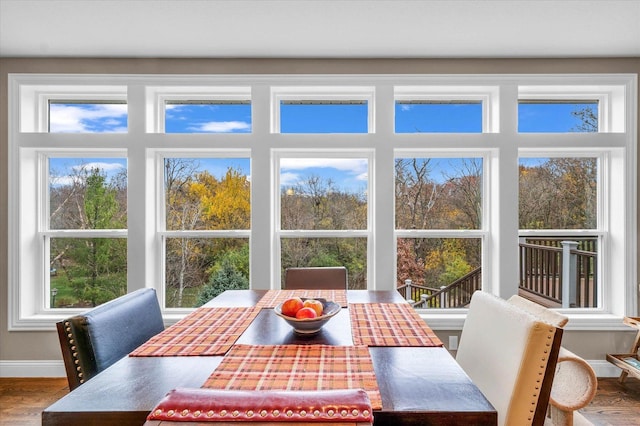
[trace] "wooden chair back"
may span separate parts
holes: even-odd
[[[303,268],[288,268],[285,272],[284,289],[348,289],[348,284],[347,271],[346,267],[305,267]]]

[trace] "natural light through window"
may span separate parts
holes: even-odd
[[[251,133],[251,103],[238,101],[232,102],[211,102],[190,102],[172,101],[165,104],[165,133]]]
[[[507,298],[513,294],[528,295],[566,313],[579,316],[576,327],[607,327],[635,310],[637,274],[636,152],[637,89],[635,77],[624,74],[598,75],[257,75],[50,75],[10,74],[8,204],[10,306],[20,307],[9,312],[9,330],[49,330],[53,320],[148,285],[156,289],[164,315],[172,321],[228,289],[280,290],[286,268],[310,266],[346,266],[349,289],[395,290],[434,326],[461,327],[470,295],[478,289]]]
[[[49,105],[49,131],[52,133],[122,133],[127,132],[127,118],[128,112],[126,103],[88,102],[56,102],[52,101]]]

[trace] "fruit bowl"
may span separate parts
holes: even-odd
[[[308,335],[318,333],[327,322],[341,310],[341,306],[334,302],[319,298],[314,299],[321,302],[323,306],[323,315],[313,318],[302,318],[300,319],[282,314],[282,306],[284,302],[279,304],[274,308],[274,312],[288,323],[294,330],[297,334]],[[307,299],[302,298],[303,301]]]

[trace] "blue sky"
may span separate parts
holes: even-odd
[[[397,133],[477,133],[482,131],[482,104],[476,103],[399,103],[395,104],[395,125]],[[368,128],[368,104],[281,104],[281,133],[366,133]],[[171,104],[166,107],[165,132],[170,133],[251,133],[251,104]],[[88,103],[58,103],[50,105],[50,133],[114,133],[127,131],[127,104]],[[281,187],[293,186],[311,175],[332,179],[339,189],[357,193],[366,192],[367,173],[368,165],[365,158],[309,158],[305,159],[283,159],[281,165]],[[533,103],[520,103],[518,111],[520,132],[569,132],[577,126],[578,122],[570,113],[581,105],[568,103],[545,104]],[[72,158],[51,158],[50,168],[62,174],[81,164],[102,168],[110,177],[126,166],[126,160],[118,158],[82,159]],[[250,176],[250,159],[199,159],[200,168],[219,178],[224,175],[228,167],[232,167]],[[441,174],[454,159],[440,159],[431,163],[435,166],[432,173]],[[59,178],[54,184],[63,184],[65,178]],[[522,160],[522,164],[533,164],[527,160]],[[432,176],[437,180],[442,180],[442,176]]]

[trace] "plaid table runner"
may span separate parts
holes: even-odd
[[[370,354],[366,346],[293,345],[234,345],[205,383],[204,388],[243,390],[320,390],[361,388],[368,392],[374,409],[382,409],[382,403]]]
[[[297,289],[295,290],[269,290],[259,301],[256,306],[263,308],[273,308],[287,299],[296,296],[306,298],[323,298],[329,301],[333,301],[343,307],[347,307],[347,301],[346,290],[313,289]]]
[[[442,346],[442,343],[432,330],[409,304],[385,303],[369,303],[365,304],[349,304],[349,310],[354,344],[372,346]]]
[[[232,308],[199,308],[178,322],[152,338],[132,352],[129,356],[189,356],[220,355],[225,354],[253,320],[260,310],[256,307],[236,307]]]

